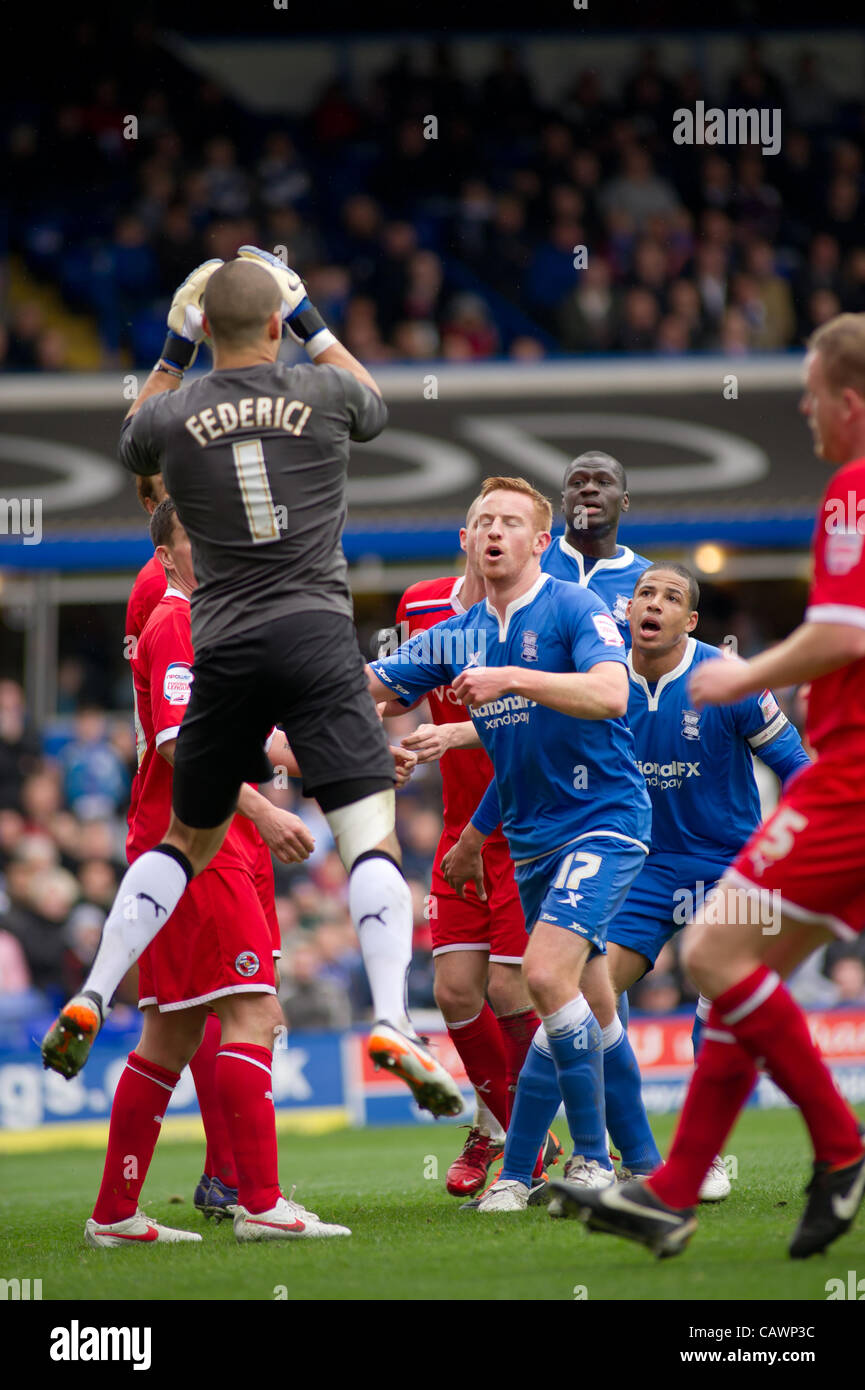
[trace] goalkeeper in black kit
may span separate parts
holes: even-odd
[[[304,793],[318,800],[349,876],[349,906],[360,940],[377,1019],[368,1044],[372,1060],[407,1081],[419,1105],[436,1115],[461,1113],[462,1100],[456,1084],[417,1037],[406,1012],[405,983],[411,956],[412,906],[394,830],[394,765],[367,684],[356,636],[342,538],[349,442],[372,440],[384,428],[388,414],[372,376],[328,331],[298,276],[265,251],[245,246],[231,262],[209,261],[195,270],[174,296],[163,354],[123,424],[119,451],[126,466],[141,476],[160,472],[191,542],[197,585],[190,607],[194,656],[191,696],[176,744],[172,817],[163,841],[135,861],[121,883],[84,990],[64,1008],[42,1043],[43,1062],[69,1078],[82,1068],[117,986],[175,909],[190,879],[204,868],[223,842],[243,782],[262,783],[273,774],[263,747],[274,724],[283,727],[302,773]],[[311,362],[288,367],[277,360],[284,326],[304,344]],[[183,376],[205,336],[213,342],[214,370],[184,385]]]

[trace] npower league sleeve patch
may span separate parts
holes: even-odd
[[[592,614],[592,620],[599,636],[605,645],[618,646],[624,646],[624,641],[618,627],[610,616],[604,613]]]
[[[164,678],[163,691],[165,700],[172,705],[187,705],[189,702],[193,677],[190,665],[185,662],[174,662],[167,667]]]

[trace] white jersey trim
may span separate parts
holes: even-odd
[[[164,743],[177,738],[180,731],[180,724],[159,732],[155,738],[155,745],[158,749]]]
[[[831,604],[818,604],[807,608],[804,617],[804,621],[817,623],[849,625],[865,629],[865,609],[853,605]]]
[[[672,670],[661,676],[656,684],[654,695],[650,691],[646,678],[633,670],[632,651],[627,653],[627,664],[632,682],[644,691],[649,711],[654,712],[658,710],[659,700],[664,688],[673,682],[691,666],[696,649],[696,639],[688,637],[686,642],[685,651],[678,665]]]
[[[527,858],[513,861],[515,868],[547,857],[585,838],[605,837],[620,840],[634,845],[641,849],[646,854],[650,853],[649,846],[637,839],[619,832],[599,830],[584,832],[541,854]]]
[[[194,1007],[211,1001],[217,998],[239,993],[253,992],[266,993],[276,995],[277,991],[273,986],[262,984],[252,984],[228,987],[215,990],[207,994],[191,999],[168,1004],[158,1004],[155,996],[139,1000],[139,1008],[147,1005],[156,1004],[160,1012],[170,1012]],[[241,1058],[261,1067],[266,1070],[263,1065],[249,1058]]]
[[[434,948],[432,953],[433,957],[457,951],[479,951],[490,952],[490,942],[480,942],[478,943],[460,943],[442,946]]]
[[[552,578],[548,572],[541,572],[538,578],[528,591],[507,605],[503,622],[489,598],[485,599],[487,613],[497,621],[499,629],[499,641],[503,643],[506,639],[510,622],[514,614],[526,607],[533,601],[545,583]]]
[[[587,586],[590,579],[594,573],[600,570],[617,570],[629,567],[634,561],[634,553],[630,548],[622,546],[622,555],[596,559],[590,572],[586,573],[583,553],[569,543],[564,534],[559,537],[559,545],[563,554],[577,564],[580,577],[577,582],[582,586]]]
[[[178,597],[189,603],[191,598],[180,590],[169,584],[166,588],[162,598],[171,597]]]
[[[459,598],[464,583],[465,577],[464,575],[457,578],[452,589],[449,601],[455,612],[461,615],[468,611]]]

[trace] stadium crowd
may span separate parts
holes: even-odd
[[[130,719],[89,706],[51,729],[37,730],[28,721],[21,687],[9,679],[0,681],[0,1034],[13,1042],[32,1020],[78,989],[95,952],[103,922],[125,867],[126,807],[136,758]],[[275,863],[277,913],[283,944],[281,1003],[290,1030],[342,1029],[370,1018],[370,996],[348,907],[346,875],[323,817],[288,778],[278,778],[265,794],[302,817],[316,839],[316,851],[303,867]],[[441,827],[440,782],[435,767],[418,768],[409,786],[398,798],[398,829],[415,907],[414,958],[408,984],[413,1009],[434,1009],[429,912],[429,877]],[[838,943],[800,972],[795,991],[800,1002],[818,1007],[865,1005],[865,943]],[[654,970],[631,994],[634,1011],[658,1015],[693,1006],[695,992],[679,969],[677,937],[663,949]],[[134,973],[124,984],[114,1022],[130,1026],[137,995]],[[391,737],[403,737],[423,716],[418,710],[391,724]]]
[[[726,91],[705,91],[696,68],[672,78],[649,46],[617,87],[585,67],[554,100],[534,82],[514,49],[505,45],[480,81],[465,79],[452,46],[436,44],[424,64],[406,47],[361,87],[335,79],[301,119],[252,115],[212,80],[195,75],[142,24],[120,57],[94,23],[82,22],[56,87],[43,73],[42,91],[63,94],[55,109],[33,95],[18,106],[9,137],[10,180],[17,191],[10,246],[34,276],[59,288],[66,304],[97,321],[104,365],[151,363],[161,347],[166,303],[189,269],[209,255],[229,259],[244,242],[279,248],[306,279],[310,295],[341,340],[363,361],[533,359],[564,353],[680,353],[711,350],[740,354],[788,348],[841,310],[865,310],[865,233],[863,229],[865,102],[838,102],[814,52],[802,49],[794,81],[783,83],[750,40]],[[782,111],[781,151],[765,158],[758,147],[683,146],[672,143],[673,112],[699,100],[727,107],[768,107]],[[18,302],[0,354],[14,370],[56,370],[72,364],[61,330],[47,326],[37,301]],[[44,180],[45,148],[53,151],[53,178]],[[585,264],[575,269],[575,250],[586,247]]]

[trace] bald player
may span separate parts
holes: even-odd
[[[394,766],[367,684],[352,619],[352,603],[342,545],[349,442],[374,439],[386,424],[387,412],[371,374],[329,333],[297,274],[256,248],[244,248],[236,261],[204,263],[174,295],[163,353],[123,425],[119,453],[133,474],[161,474],[191,543],[197,587],[190,606],[194,659],[189,703],[176,747],[171,820],[163,841],[136,859],[120,886],[84,991],[66,1006],[42,1043],[44,1063],[69,1077],[81,1070],[118,982],[172,913],[191,878],[208,864],[225,839],[243,782],[261,783],[272,775],[263,745],[275,723],[284,728],[302,773],[304,793],[319,800],[349,876],[349,905],[358,933],[378,1019],[368,1045],[372,1059],[406,1081],[419,1105],[437,1114],[459,1114],[463,1105],[457,1085],[417,1038],[405,1006],[405,982],[411,956],[412,906],[394,830]],[[184,386],[183,377],[205,335],[213,341],[214,370]],[[284,325],[306,348],[310,363],[288,367],[277,360]],[[250,1057],[250,1080],[263,1068],[269,1076],[270,1058]]]

